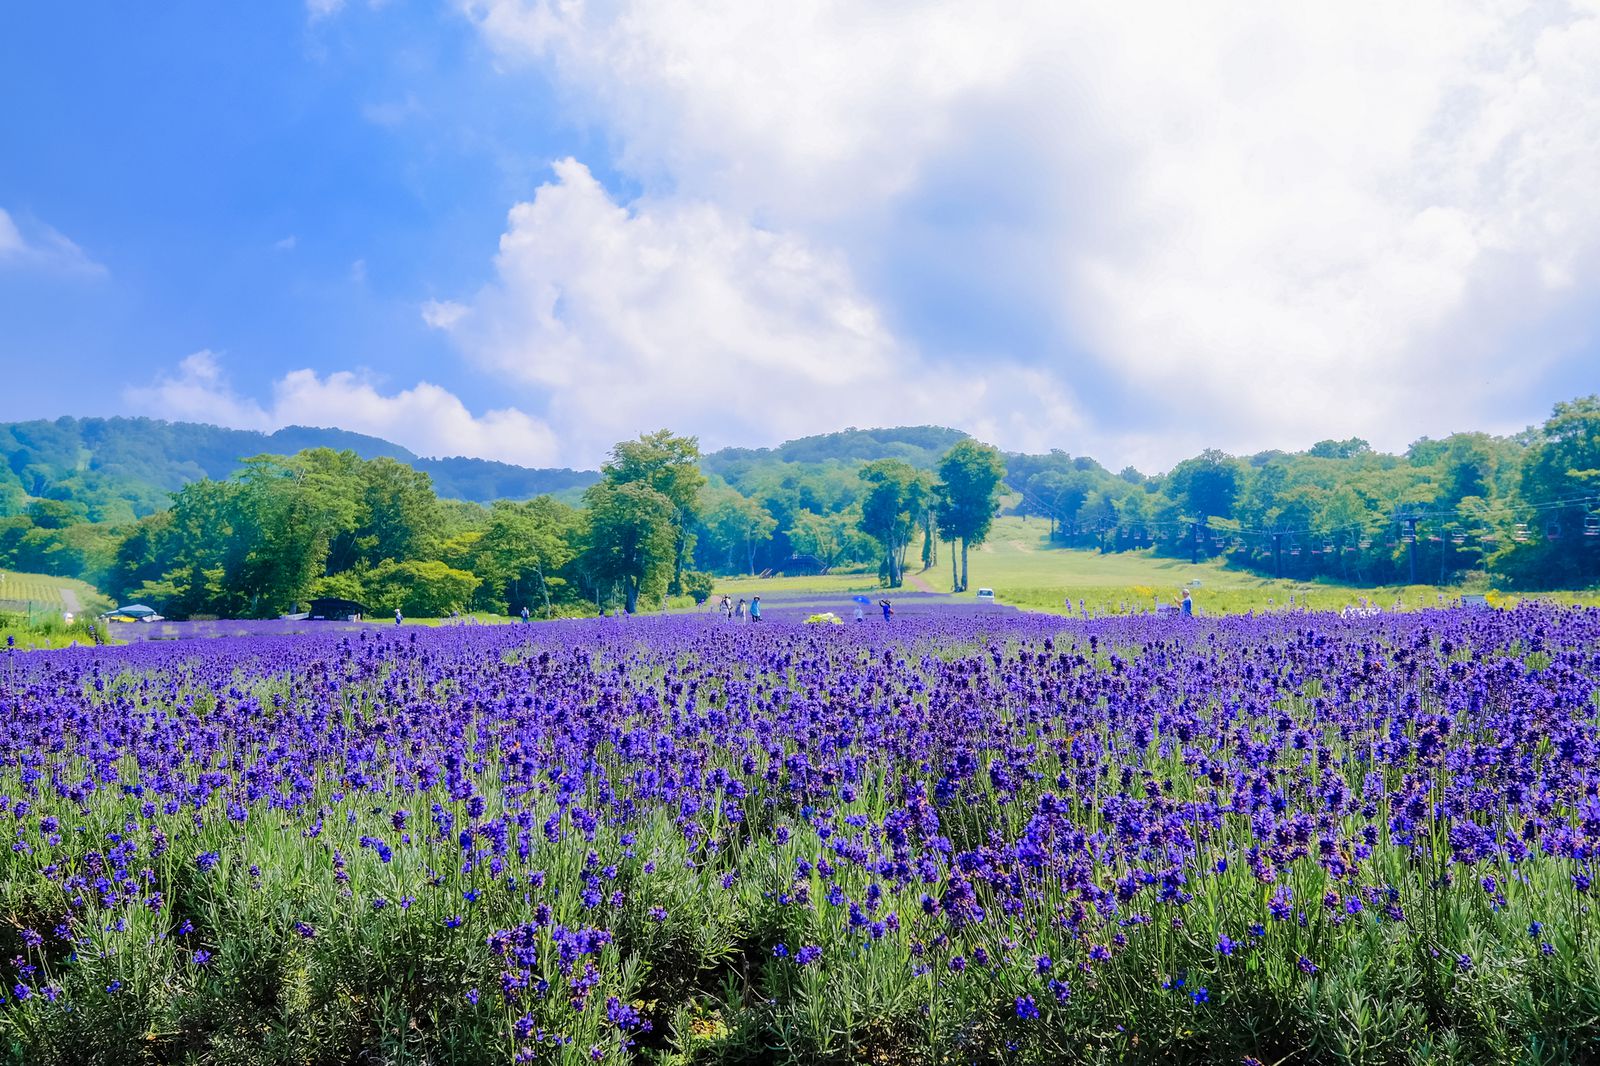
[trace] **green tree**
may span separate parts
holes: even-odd
[[[1043,513],[1051,523],[1049,536],[1052,541],[1060,534],[1067,538],[1077,535],[1076,517],[1091,489],[1090,477],[1076,471],[1070,472],[1052,469],[1035,475],[1026,482],[1025,497],[1034,513]]]
[[[381,608],[386,612],[398,609],[407,615],[423,617],[442,617],[469,604],[481,579],[470,573],[452,568],[440,561],[422,560],[393,561],[388,559],[372,569],[364,583],[369,606]]]
[[[1529,538],[1526,543],[1513,543],[1502,559],[1518,582],[1539,587],[1584,586],[1600,578],[1600,537],[1584,535],[1590,516],[1600,512],[1600,396],[1590,396],[1557,404],[1523,456],[1519,490],[1528,516]]]
[[[729,569],[732,569],[732,553],[738,549],[743,555],[747,573],[755,574],[755,556],[758,545],[770,540],[777,526],[776,520],[758,501],[741,496],[731,489],[714,494],[712,502],[704,517],[705,526],[718,544],[724,547],[728,555]]]
[[[241,490],[234,500],[233,528],[248,546],[242,563],[227,572],[234,612],[254,617],[274,615],[310,598],[311,585],[324,573],[330,545],[336,534],[350,524],[355,508],[343,491],[345,487],[302,457],[260,456],[247,460],[238,482]]]
[[[51,499],[39,499],[29,503],[24,512],[35,528],[50,530],[64,529],[85,520],[80,508],[74,506],[67,502]]]
[[[1000,487],[1005,474],[1004,462],[999,450],[969,438],[953,445],[939,462],[937,494],[940,501],[938,516],[941,533],[954,544],[960,541],[960,572],[958,580],[953,576],[953,591],[965,591],[968,580],[968,549],[974,545],[980,545],[986,540],[998,507]]]
[[[308,487],[317,494],[333,523],[324,567],[329,574],[353,567],[369,567],[381,561],[437,557],[445,535],[446,514],[433,490],[430,476],[388,457],[362,461],[353,451],[318,448],[302,452],[288,460]]]
[[[643,481],[614,482],[607,480],[586,490],[588,533],[587,567],[599,588],[620,584],[627,612],[636,612],[641,597],[656,600],[666,591],[673,571],[679,509],[669,497]]]
[[[850,555],[861,535],[858,530],[859,512],[854,510],[822,515],[808,510],[801,510],[796,515],[790,533],[791,542],[797,551],[814,556],[821,564],[825,573]]]
[[[236,529],[243,489],[239,482],[202,480],[190,483],[176,493],[165,523],[153,523],[144,530],[152,539],[142,558],[122,560],[119,553],[118,573],[126,572],[129,577],[154,574],[159,576],[144,577],[137,587],[126,586],[119,591],[123,597],[150,600],[164,613],[180,617],[201,613],[231,614],[242,604],[231,576],[240,573],[252,543],[246,531]]]
[[[696,517],[699,494],[706,481],[699,467],[700,455],[697,438],[673,435],[669,430],[663,429],[616,445],[601,469],[604,484],[616,487],[632,483],[646,485],[668,500],[672,507],[673,554],[668,590],[674,594],[681,592],[681,574],[691,545],[690,540]]]
[[[1199,456],[1182,461],[1169,474],[1165,488],[1191,519],[1203,523],[1210,517],[1231,518],[1240,487],[1241,476],[1238,461],[1216,449],[1207,449]]]
[[[881,459],[866,464],[859,475],[866,489],[862,499],[859,527],[877,542],[883,551],[882,573],[888,585],[897,589],[903,582],[904,556],[915,526],[915,518],[927,489],[925,481],[914,467],[899,459]]]
[[[364,542],[364,555],[369,561],[433,558],[439,549],[444,518],[429,475],[390,458],[380,457],[360,464],[361,496],[357,534]]]
[[[554,616],[553,590],[559,585],[558,573],[576,557],[577,514],[573,509],[546,495],[525,503],[498,501],[490,507],[487,527],[477,536],[472,552],[473,572],[482,577],[496,608],[516,614],[536,596],[545,617]]]

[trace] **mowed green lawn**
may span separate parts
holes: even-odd
[[[1299,584],[1262,578],[1209,561],[1193,564],[1184,560],[1157,557],[1147,552],[1107,553],[1050,546],[1046,521],[1008,516],[997,519],[986,543],[968,554],[968,589],[974,594],[979,587],[992,587],[1000,601],[1033,610],[1057,612],[1077,611],[1080,600],[1091,612],[1149,611],[1159,602],[1174,603],[1186,585],[1202,611],[1238,611],[1286,605],[1292,593],[1298,606],[1304,592]],[[949,555],[943,555],[939,566],[920,576],[939,590],[950,589]],[[1359,592],[1333,597],[1329,589],[1310,591],[1315,605],[1333,607],[1359,601]]]
[[[876,572],[859,573],[835,573],[811,576],[778,576],[766,578],[742,577],[717,577],[713,597],[726,594],[736,599],[783,592],[815,592],[824,593],[874,591],[879,587]]]
[[[1212,561],[1193,564],[1183,559],[1162,558],[1145,551],[1102,554],[1096,551],[1053,547],[1047,542],[1048,526],[1043,520],[1006,516],[996,520],[987,544],[968,553],[968,595],[983,587],[994,588],[998,601],[1027,609],[1056,613],[1077,612],[1080,600],[1091,613],[1149,612],[1159,602],[1173,603],[1188,586],[1201,614],[1272,610],[1294,605],[1331,611],[1364,603],[1392,610],[1396,603],[1412,608],[1456,602],[1463,589],[1426,586],[1372,588],[1265,578]],[[716,594],[748,598],[754,594],[872,592],[878,588],[875,572],[804,577],[718,578]],[[949,546],[941,543],[939,563],[923,572],[919,563],[908,568],[906,592],[924,586],[941,593],[951,589]],[[1548,595],[1560,601],[1600,604],[1600,591]],[[920,561],[920,541],[907,554]],[[1516,597],[1494,597],[1499,602],[1512,602]]]

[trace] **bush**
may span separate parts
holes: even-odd
[[[709,571],[685,571],[682,577],[682,583],[685,594],[691,596],[695,604],[700,605],[705,603],[710,597],[714,588],[714,577]]]
[[[390,560],[381,563],[370,572],[366,584],[369,606],[388,612],[397,609],[408,615],[426,617],[440,617],[469,603],[480,582],[479,577],[436,561],[415,561],[395,562]]]

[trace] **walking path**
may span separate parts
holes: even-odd
[[[903,575],[914,587],[920,591],[930,593],[935,593],[939,590],[934,589],[931,585],[918,574],[907,573]]]
[[[58,590],[62,603],[64,612],[70,612],[76,617],[81,611],[81,605],[75,590],[65,586],[59,586]]]

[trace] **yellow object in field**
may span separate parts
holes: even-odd
[[[821,612],[823,613],[813,614],[805,619],[805,624],[823,624],[844,625],[843,619],[832,612]]]

